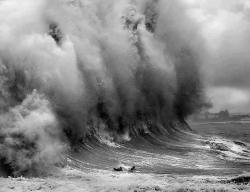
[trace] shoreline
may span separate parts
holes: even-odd
[[[190,192],[188,191],[197,192],[203,191],[210,192],[226,192],[241,191],[245,192],[250,191],[250,183],[246,184],[241,183],[241,184],[222,182],[223,181],[228,181],[234,177],[197,176],[187,176],[173,175],[153,174],[131,173],[124,172],[118,173],[118,172],[98,170],[88,170],[82,171],[69,167],[67,167],[62,169],[50,176],[41,178],[27,178],[23,177],[13,178],[0,178],[0,192],[29,192],[33,191],[48,192],[96,192],[100,191],[105,192],[114,191],[135,192],[158,191],[185,192]]]

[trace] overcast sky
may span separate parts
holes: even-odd
[[[250,0],[183,0],[187,5],[189,13],[193,19],[194,19],[200,24],[200,32],[205,40],[208,53],[204,56],[203,67],[203,71],[205,75],[206,91],[207,95],[212,101],[214,106],[212,110],[213,111],[224,109],[228,109],[233,112],[250,112],[250,33]]]

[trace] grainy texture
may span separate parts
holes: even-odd
[[[250,184],[244,185],[238,185],[233,183],[227,184],[220,183],[220,181],[227,178],[195,176],[154,175],[148,174],[126,173],[120,173],[105,171],[92,171],[90,172],[86,171],[82,172],[71,168],[66,168],[56,175],[44,178],[0,178],[0,192],[29,192],[33,191],[48,192],[98,192],[136,192],[151,192],[155,191],[178,192],[235,192],[239,191],[244,192],[249,192],[250,188]]]

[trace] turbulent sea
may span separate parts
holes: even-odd
[[[195,183],[195,191],[202,191],[205,185],[212,191],[224,191],[217,187],[218,181],[193,178],[229,177],[250,172],[250,155],[249,124],[245,122],[237,123],[209,123],[205,124],[186,123],[186,119],[194,113],[210,106],[206,98],[202,66],[210,56],[209,49],[215,42],[207,42],[202,34],[203,28],[189,13],[194,9],[183,0],[52,0],[23,0],[21,6],[19,0],[0,0],[0,176],[12,176],[8,178],[0,178],[0,192],[17,191],[108,191],[160,191],[159,187],[166,192],[171,186],[174,191],[189,191]],[[234,191],[235,185],[230,181],[222,186]],[[123,171],[118,173],[112,169],[122,167]],[[183,182],[187,190],[180,190]],[[238,191],[248,190],[249,188],[237,188]],[[134,166],[135,170],[130,173],[129,169]]]
[[[156,137],[151,134],[146,134],[142,137],[135,138],[130,141],[122,143],[117,143],[110,141],[108,137],[101,136],[95,140],[91,140],[81,147],[80,151],[71,154],[69,158],[69,164],[81,169],[98,169],[111,170],[115,167],[124,166],[136,166],[136,172],[146,173],[184,175],[217,176],[238,175],[250,172],[250,122],[221,122],[219,123],[190,123],[193,131],[184,133],[178,132],[171,137],[161,136]]]

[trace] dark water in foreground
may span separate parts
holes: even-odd
[[[231,122],[225,122],[221,123],[190,123],[194,133],[176,133],[170,137],[162,136],[145,135],[142,137],[138,137],[122,144],[113,142],[107,136],[103,136],[94,141],[88,142],[83,146],[81,150],[73,154],[69,158],[70,165],[83,169],[96,169],[113,170],[114,167],[121,166],[130,166],[135,165],[137,172],[145,173],[164,174],[197,175],[213,175],[217,176],[241,174],[246,172],[250,172],[250,123],[244,122],[233,123]]]

